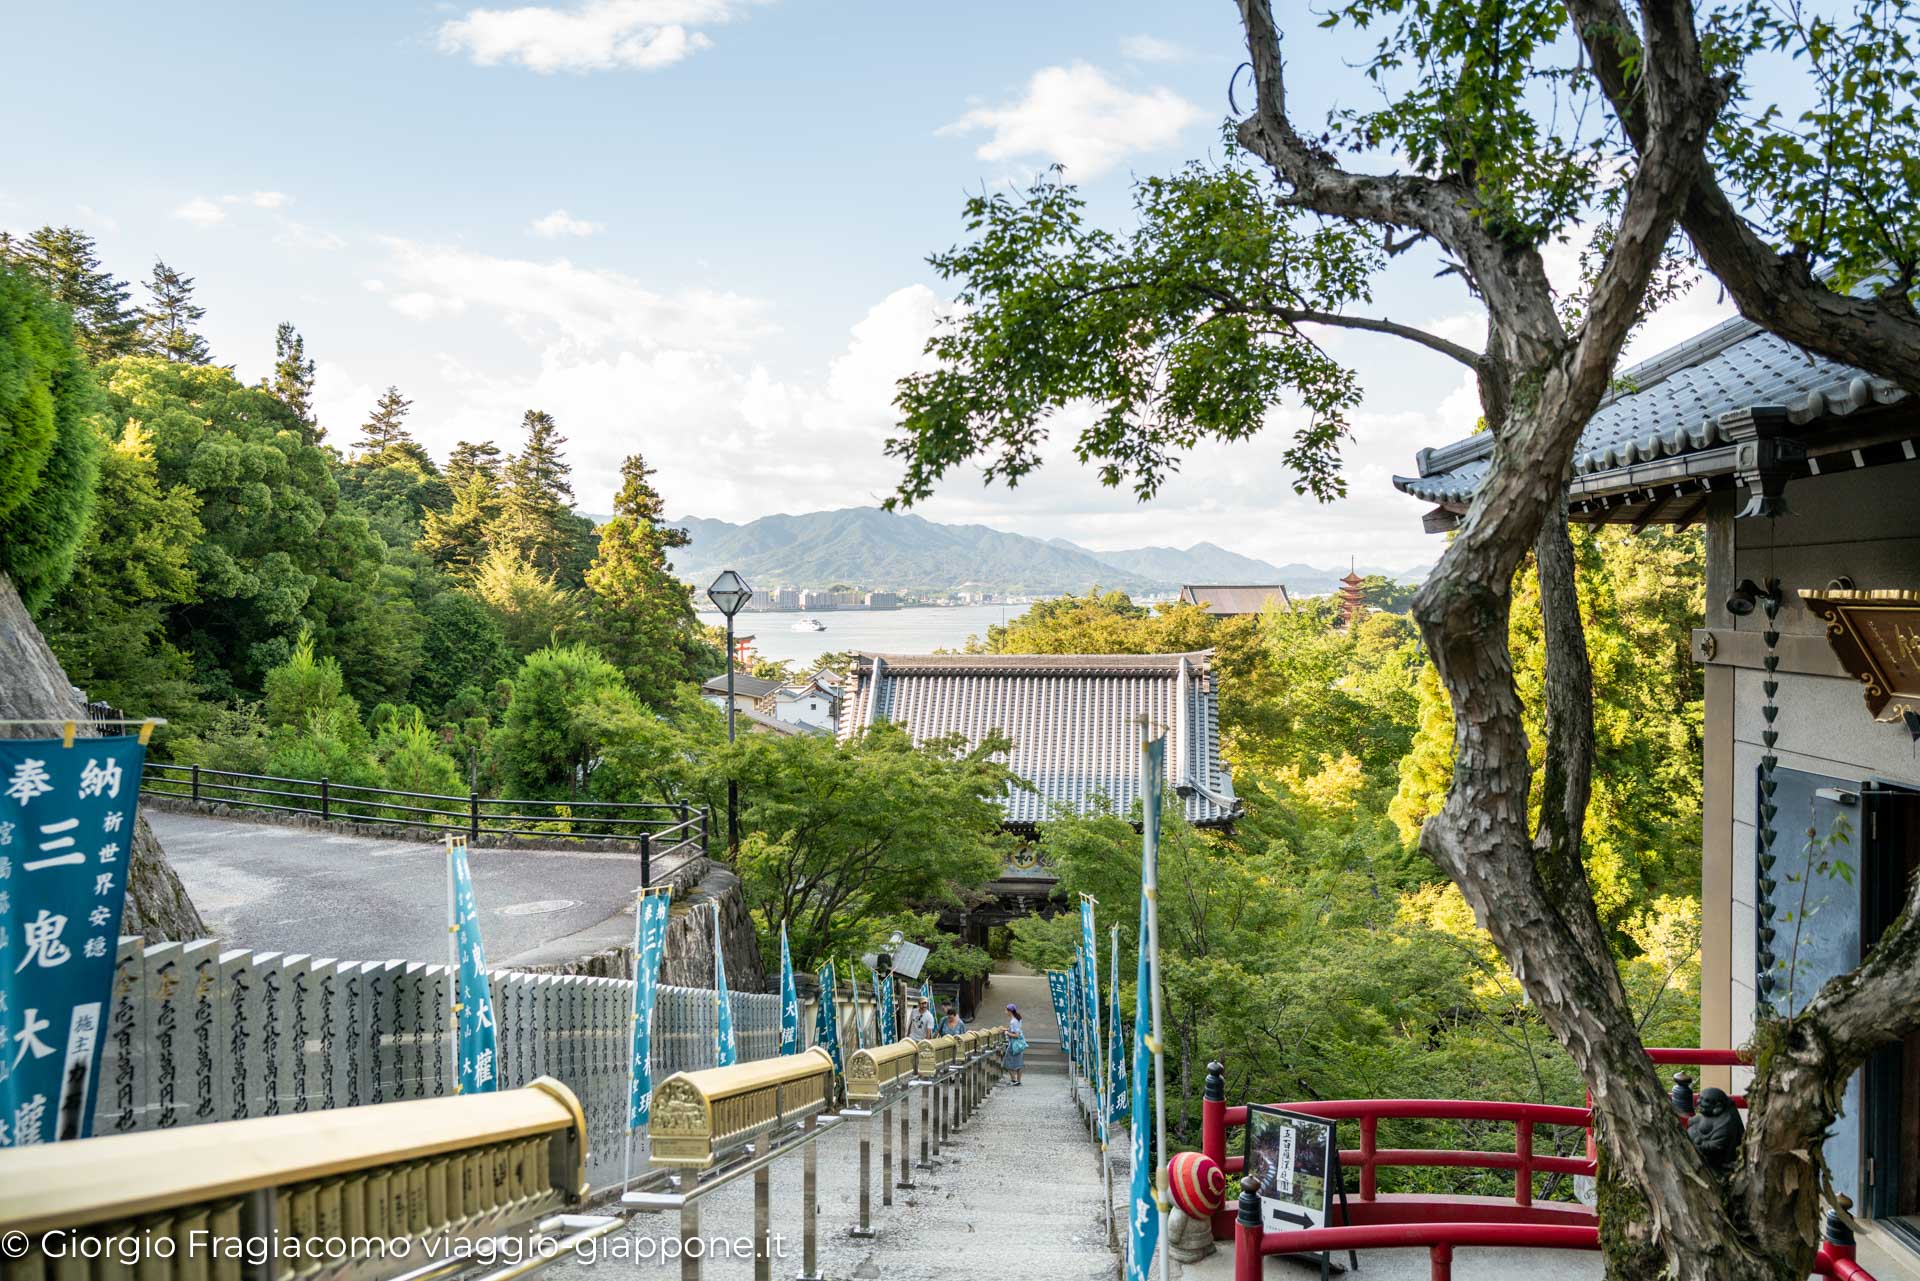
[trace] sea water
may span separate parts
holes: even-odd
[[[831,652],[854,651],[895,654],[922,654],[940,650],[960,650],[973,635],[985,640],[988,628],[1020,616],[1027,605],[995,605],[803,612],[744,612],[736,617],[736,635],[753,637],[752,650],[758,657],[790,663],[802,672],[821,655]],[[810,616],[825,625],[826,631],[795,631],[792,624]],[[701,622],[724,628],[724,616],[712,611],[699,613]]]

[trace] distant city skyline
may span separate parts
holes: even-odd
[[[105,264],[125,280],[145,279],[156,256],[196,280],[214,357],[251,383],[269,369],[275,324],[293,321],[318,364],[317,411],[334,444],[348,448],[379,392],[391,382],[415,402],[410,425],[438,457],[458,438],[490,438],[511,449],[523,409],[546,408],[561,423],[582,509],[609,511],[622,456],[644,452],[670,509],[732,520],[885,499],[899,474],[884,452],[894,380],[911,369],[949,295],[924,258],[961,238],[961,200],[1063,163],[1101,222],[1125,225],[1132,180],[1218,153],[1230,77],[1245,55],[1233,7],[1116,2],[1091,11],[985,0],[957,14],[864,2],[819,10],[787,0],[690,0],[669,8],[591,0],[524,7],[346,2],[322,13],[213,0],[187,25],[165,8],[29,7],[9,18],[19,48],[54,47],[83,22],[100,91],[74,94],[57,59],[19,59],[0,88],[0,106],[27,120],[60,102],[61,129],[19,131],[0,179],[0,229],[72,224],[97,235]],[[1252,443],[1199,447],[1152,504],[1101,487],[1070,450],[1080,415],[1065,415],[1046,450],[1048,465],[1017,488],[985,487],[965,468],[917,510],[928,517],[1108,548],[1214,542],[1270,559],[1421,564],[1442,550],[1420,527],[1421,505],[1390,488],[1418,448],[1467,435],[1478,413],[1471,377],[1443,357],[1371,335],[1334,331],[1324,345],[1359,369],[1365,394],[1346,453],[1349,498],[1326,506],[1295,495],[1280,457],[1292,409]],[[1480,309],[1418,250],[1401,257],[1376,290],[1377,309],[1477,343]],[[1294,99],[1315,112],[1367,92],[1331,36],[1303,30],[1295,53]],[[166,148],[126,123],[156,65],[193,90],[196,143]],[[1647,356],[1729,313],[1709,285],[1654,318],[1629,355]],[[1575,250],[1556,243],[1546,253],[1556,279],[1572,279]]]

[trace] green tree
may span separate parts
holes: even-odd
[[[464,688],[487,690],[511,672],[516,662],[498,622],[485,605],[462,591],[452,590],[437,594],[423,611],[424,628],[419,669],[414,674],[410,695],[430,712],[440,712]]]
[[[737,864],[763,940],[775,939],[785,923],[796,967],[847,954],[861,921],[910,908],[959,903],[963,892],[990,879],[1002,864],[1009,845],[999,830],[1009,773],[992,758],[1008,744],[996,736],[971,747],[958,739],[915,745],[906,731],[884,723],[844,746],[827,736],[747,734],[714,756],[717,780],[738,782],[743,836]]]
[[[389,719],[379,729],[373,745],[373,755],[379,764],[385,786],[396,790],[439,795],[459,795],[466,790],[466,781],[459,766],[445,751],[439,735],[429,728],[419,709],[410,709]]]
[[[512,697],[504,722],[494,741],[495,760],[512,795],[539,799],[571,800],[585,797],[608,744],[602,733],[609,707],[638,710],[616,667],[586,645],[541,649],[528,655],[512,678]]]
[[[380,395],[368,420],[361,428],[361,441],[355,456],[361,459],[378,459],[392,450],[402,450],[411,455],[424,455],[423,451],[404,424],[413,402],[402,396],[397,386],[391,385]]]
[[[206,310],[193,302],[195,279],[182,275],[157,259],[146,287],[150,302],[141,310],[140,351],[174,362],[201,365],[210,363],[211,356],[207,341],[193,329],[204,316]]]
[[[359,725],[359,706],[346,690],[345,678],[339,663],[332,656],[316,656],[312,635],[302,633],[287,661],[269,670],[264,681],[263,714],[269,729],[301,729],[319,718],[333,718]]]
[[[1582,618],[1594,672],[1594,779],[1586,826],[1585,869],[1604,922],[1618,929],[1643,905],[1662,895],[1694,892],[1698,886],[1703,678],[1689,651],[1691,629],[1704,621],[1704,542],[1699,532],[1650,529],[1634,536],[1621,529],[1580,527],[1572,533]],[[1391,811],[1407,839],[1417,839],[1421,825],[1440,808],[1451,785],[1454,727],[1448,700],[1436,677],[1419,682],[1419,732],[1405,760]],[[1545,767],[1547,654],[1540,621],[1538,573],[1529,563],[1516,577],[1510,633],[1516,683],[1525,704],[1536,790]]]
[[[428,514],[445,514],[454,504],[454,494],[426,449],[414,439],[403,423],[412,402],[401,396],[397,387],[390,386],[380,397],[367,423],[361,427],[361,445],[339,477],[343,496],[368,516],[389,548],[420,556],[422,564],[437,563],[422,543]]]
[[[99,402],[94,381],[75,342],[67,309],[53,302],[33,280],[11,269],[0,268],[0,572],[10,578],[29,611],[37,611],[68,578],[93,507],[99,442],[89,419]]]
[[[490,441],[472,442],[457,441],[449,455],[445,471],[448,483],[456,489],[463,488],[476,473],[485,473],[497,483],[502,467],[499,447]]]
[[[560,451],[566,441],[550,414],[530,409],[523,419],[527,437],[521,451],[507,463],[499,514],[488,530],[489,544],[509,549],[524,560],[569,586],[577,585],[582,567],[578,565],[583,539],[582,521],[571,510],[574,497],[570,481],[571,468]]]
[[[1034,603],[1027,611],[1006,623],[989,625],[987,639],[977,649],[989,653],[1105,654],[1190,652],[1211,647],[1217,622],[1198,606],[1172,601],[1152,608],[1137,605],[1124,592],[1092,590],[1083,596],[1068,594]]]
[[[593,644],[622,670],[635,693],[648,705],[663,706],[676,685],[687,680],[698,664],[696,647],[702,647],[689,586],[671,573],[667,552],[688,543],[686,531],[662,525],[664,504],[649,480],[651,471],[637,453],[622,463],[623,484],[615,500],[615,515],[601,528],[597,553],[585,576],[587,592],[586,631]]]
[[[390,571],[383,545],[362,516],[342,506],[329,453],[305,442],[298,418],[270,391],[241,384],[228,369],[132,357],[103,369],[108,434],[118,436],[133,422],[150,435],[160,490],[183,487],[197,498],[201,533],[188,555],[196,599],[168,610],[167,639],[194,659],[196,681],[220,698],[242,697],[259,689],[266,670],[288,659],[301,629],[310,627],[321,650],[340,660],[351,688],[373,699],[390,696],[408,675],[406,635],[415,625],[411,600]]]
[[[191,662],[167,637],[168,612],[194,601],[197,587],[189,558],[202,533],[197,496],[186,485],[161,485],[151,433],[130,422],[117,438],[102,443],[94,516],[80,545],[73,573],[38,621],[71,680],[93,697],[127,710],[168,717],[178,733],[196,714]]]
[[[136,351],[140,316],[127,305],[129,286],[101,267],[93,238],[73,228],[46,225],[31,234],[23,241],[16,241],[0,231],[0,267],[10,267],[37,280],[53,299],[71,310],[75,344],[90,364],[98,364]]]
[[[580,612],[575,594],[556,584],[552,578],[505,546],[495,548],[480,565],[471,585],[474,595],[488,606],[502,628],[509,650],[522,657],[566,639],[576,625]]]
[[[455,478],[450,468],[447,483],[451,486],[452,500],[445,510],[423,505],[420,515],[421,532],[416,545],[419,551],[444,571],[461,580],[471,579],[488,559],[492,548],[489,532],[500,517],[502,502],[498,482],[491,471],[476,468],[468,472],[463,480]],[[511,549],[502,548],[503,554],[511,555]]]
[[[303,435],[307,444],[315,444],[325,436],[317,422],[313,406],[315,378],[315,362],[306,356],[303,338],[289,321],[277,325],[275,341],[275,360],[271,377],[264,385],[290,409],[303,426]]]

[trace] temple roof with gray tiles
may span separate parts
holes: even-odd
[[[1731,428],[1757,411],[1779,408],[1796,427],[1903,400],[1905,392],[1890,381],[1806,352],[1737,316],[1625,372],[1583,430],[1573,461],[1574,497],[1725,475],[1733,470]],[[1469,503],[1488,470],[1494,437],[1482,433],[1440,448],[1422,450],[1416,456],[1418,476],[1394,478],[1395,487],[1417,498],[1456,508]]]
[[[1005,801],[1009,826],[1029,827],[1065,811],[1088,814],[1103,796],[1128,815],[1141,795],[1141,717],[1168,738],[1165,785],[1180,795],[1187,819],[1198,825],[1223,825],[1238,813],[1230,776],[1219,754],[1218,699],[1209,650],[1165,655],[859,655],[852,665],[840,709],[839,732],[842,740],[883,719],[903,726],[918,743],[956,733],[975,743],[997,730],[1013,741],[1006,764],[1035,790],[1011,789]]]

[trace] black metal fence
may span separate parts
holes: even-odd
[[[689,845],[705,852],[710,821],[708,809],[687,804],[536,800],[445,795],[336,783],[326,779],[299,779],[147,761],[142,775],[145,794],[251,810],[310,815],[326,821],[373,823],[466,834],[472,842],[487,837],[600,842],[621,841],[637,845],[644,856],[678,851]]]

